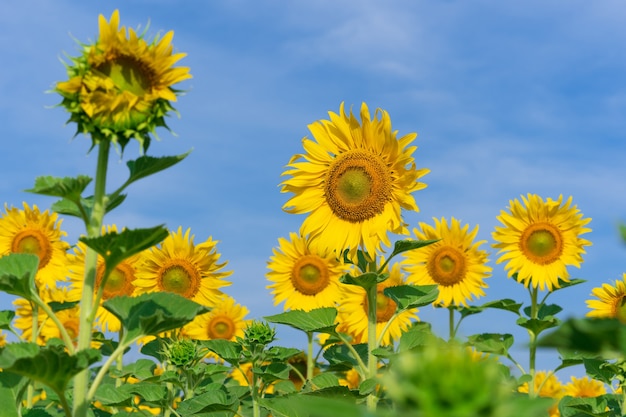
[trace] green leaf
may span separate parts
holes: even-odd
[[[111,374],[116,377],[120,378],[124,378],[132,376],[140,380],[148,379],[154,376],[154,371],[157,365],[152,360],[140,358],[134,362],[126,365],[120,370],[115,369],[111,369]]]
[[[199,341],[201,346],[206,348],[218,355],[221,358],[227,362],[233,364],[238,364],[241,358],[242,346],[235,342],[229,340],[221,339],[211,339],[213,340]]]
[[[517,303],[515,300],[509,299],[500,299],[502,300],[497,300],[485,303],[481,306],[483,309],[490,308],[500,309],[512,312],[518,315],[520,314],[519,311],[522,305],[521,303]]]
[[[260,398],[259,403],[262,407],[270,412],[273,417],[327,417],[331,416],[352,417],[368,417],[372,415],[364,413],[364,409],[356,405],[352,399],[348,401],[345,399],[349,393],[348,387],[333,387],[331,396],[327,397],[322,395],[326,390],[315,391],[307,395],[290,395],[281,397],[265,398]],[[345,396],[340,395],[345,392]]]
[[[289,359],[302,353],[302,350],[294,348],[287,348],[278,346],[274,346],[269,348],[266,352],[269,359],[276,361],[285,361]]]
[[[36,293],[35,286],[35,276],[37,272],[39,263],[39,259],[37,255],[22,253],[14,253],[0,257],[0,290],[12,295],[16,295],[31,301]]]
[[[93,208],[93,195],[85,198],[81,198],[77,201],[73,201],[66,199],[62,199],[57,201],[52,204],[51,209],[55,212],[61,214],[80,218],[86,221],[88,219],[84,216],[89,216]],[[105,213],[108,213],[121,204],[125,200],[126,196],[125,194],[119,194],[117,195],[107,195],[105,199]]]
[[[309,382],[314,389],[321,389],[331,387],[340,386],[339,379],[335,374],[328,372],[323,372],[313,377],[311,381]]]
[[[383,290],[384,294],[397,303],[397,312],[408,310],[431,304],[437,299],[439,293],[437,285],[427,285],[423,286],[409,285],[402,285],[400,286],[388,287]]]
[[[310,310],[312,311],[292,310],[278,314],[264,317],[265,320],[271,323],[284,324],[299,330],[307,332],[334,333],[336,325],[335,321],[337,314],[337,310],[333,307],[327,307]]]
[[[626,243],[626,224],[620,224],[619,227],[620,234],[623,242]]]
[[[48,303],[48,304],[52,311],[56,313],[57,312],[64,310],[70,309],[78,305],[80,301],[64,302],[60,302],[52,301]]]
[[[538,346],[547,347],[554,347],[572,351],[592,353],[607,358],[614,358],[626,355],[626,328],[619,320],[615,319],[591,318],[584,318],[582,319],[569,319],[560,325],[557,329],[538,340]]]
[[[126,182],[126,186],[140,179],[164,170],[176,164],[186,158],[191,152],[191,150],[183,154],[174,156],[155,157],[144,155],[135,160],[131,160],[127,162],[130,173],[128,180]]]
[[[586,280],[582,279],[572,279],[568,281],[562,280],[560,277],[558,280],[558,285],[553,288],[552,292],[577,285],[587,282]]]
[[[54,346],[41,347],[32,343],[9,343],[0,352],[0,369],[24,376],[49,386],[59,395],[63,394],[70,380],[78,373],[102,358],[96,349],[89,349],[78,352],[74,355],[70,355],[64,351],[62,347]]]
[[[406,351],[425,346],[432,343],[435,337],[432,332],[431,325],[426,322],[416,322],[401,335],[398,350],[401,352]]]
[[[183,401],[178,406],[176,412],[182,416],[191,416],[201,414],[206,414],[219,411],[232,411],[234,415],[239,403],[237,399],[220,390],[212,390]]]
[[[343,344],[336,344],[327,347],[322,356],[328,361],[331,366],[341,366],[351,368],[359,366],[357,359],[354,356],[351,350]],[[363,344],[358,344],[352,345],[354,349],[360,357],[363,362],[367,364],[368,351],[367,344],[361,343]]]
[[[197,315],[205,313],[210,310],[203,306],[177,294],[166,292],[155,292],[140,295],[136,297],[118,296],[105,301],[103,306],[120,320],[125,329],[124,336],[124,342],[146,335],[156,335],[160,333],[178,328],[192,321]]]
[[[598,417],[607,417],[611,414],[607,407],[608,404],[605,396],[601,396],[588,398],[565,396],[560,400],[559,405],[560,417],[587,417],[591,416]]]
[[[354,277],[349,274],[342,275],[339,279],[341,283],[349,285],[354,285],[359,286],[367,290],[372,287],[383,281],[388,277],[388,274],[378,274],[374,272],[367,272],[355,277]]]
[[[514,341],[513,335],[509,334],[487,333],[480,334],[474,335],[468,337],[468,344],[474,347],[477,351],[502,355],[506,355],[510,347],[513,345]]]
[[[393,251],[389,258],[391,258],[399,254],[407,251],[421,248],[437,242],[441,239],[425,240],[414,240],[408,239],[404,240],[396,241],[394,247]]]
[[[76,202],[80,201],[81,196],[83,192],[93,179],[88,176],[84,175],[80,175],[75,178],[71,177],[66,177],[62,178],[49,176],[41,176],[36,178],[35,185],[32,189],[24,190],[27,192],[49,196],[59,197]]]
[[[364,395],[368,395],[375,392],[377,385],[381,383],[380,382],[377,378],[368,378],[363,381],[359,386],[359,394]]]
[[[133,395],[128,391],[119,389],[112,384],[101,384],[96,390],[95,396],[95,400],[99,401],[105,405],[124,405],[130,402]]]
[[[102,256],[108,271],[112,272],[119,263],[133,255],[134,255],[159,243],[168,236],[169,231],[162,225],[150,228],[134,229],[125,229],[119,233],[112,231],[101,236],[90,238],[82,236],[79,240]]]
[[[613,381],[619,372],[619,369],[613,364],[605,360],[597,359],[583,359],[583,363],[585,370],[589,377],[603,382],[609,385],[611,385]]]
[[[19,393],[24,384],[27,383],[27,379],[13,373],[6,371],[2,371],[0,374],[0,404],[2,404],[2,415],[8,417],[19,417],[18,406],[21,406],[19,397]]]
[[[270,383],[277,380],[285,380],[289,379],[290,368],[287,364],[274,362],[260,367],[253,367],[252,372],[261,378],[267,383]]]
[[[16,313],[12,310],[3,310],[1,311],[0,312],[0,329],[6,330],[10,330],[11,329],[10,325]]]
[[[532,332],[536,335],[538,335],[545,330],[551,328],[558,326],[560,322],[557,318],[548,316],[544,319],[529,319],[525,317],[521,317],[515,322],[520,326],[527,329]]]
[[[542,304],[539,309],[536,316],[540,319],[544,319],[559,313],[563,309],[559,305],[553,304]],[[525,314],[530,317],[531,313],[531,307],[527,306],[524,310]]]
[[[389,345],[385,345],[374,349],[372,350],[372,354],[377,357],[382,358],[389,358],[395,355],[394,351],[393,346]]]
[[[556,369],[555,367],[555,372],[562,369],[572,366],[576,366],[577,365],[582,364],[584,359],[591,359],[589,355],[581,352],[571,351],[564,349],[559,348],[558,350],[561,361],[561,363]]]

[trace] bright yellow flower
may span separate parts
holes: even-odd
[[[308,311],[316,308],[327,307],[334,307],[341,295],[342,287],[338,279],[349,270],[349,266],[338,261],[334,252],[327,250],[319,250],[310,240],[291,232],[289,239],[279,238],[279,247],[273,250],[273,255],[268,263],[269,271],[266,276],[268,280],[274,282],[266,288],[272,289],[275,306],[284,301],[285,310],[296,309]]]
[[[624,273],[622,280],[616,280],[614,286],[606,283],[601,287],[597,287],[592,290],[592,295],[598,299],[587,300],[586,303],[591,310],[586,315],[590,317],[607,318],[617,318],[623,322],[626,322],[626,273]]]
[[[502,254],[496,263],[506,262],[505,268],[510,278],[517,273],[517,280],[526,286],[551,291],[555,288],[559,288],[558,280],[569,281],[567,266],[580,267],[585,246],[592,244],[579,236],[592,230],[585,227],[591,219],[585,219],[576,206],[572,206],[572,197],[564,202],[561,195],[557,201],[549,198],[545,201],[537,195],[529,194],[527,197],[522,196],[523,204],[516,200],[510,202],[510,213],[502,211],[498,219],[504,226],[496,228],[492,238],[497,242],[494,247],[500,249],[498,253]]]
[[[170,102],[176,101],[177,91],[172,89],[172,85],[191,77],[188,67],[174,67],[175,63],[184,57],[185,53],[174,53],[172,44],[173,31],[169,31],[162,37],[157,37],[149,43],[133,29],[119,26],[119,13],[116,9],[108,22],[104,16],[99,15],[99,37],[93,45],[83,45],[83,55],[71,59],[71,63],[67,65],[69,80],[57,83],[56,89],[64,98],[62,105],[72,114],[70,121],[78,122],[78,132],[91,133],[118,142],[123,146],[133,137],[139,141],[143,149],[147,149],[150,140],[149,135],[158,126],[165,126],[164,116],[173,109]]]
[[[537,396],[556,399],[554,403],[549,409],[549,417],[559,417],[560,413],[558,409],[558,402],[564,395],[564,388],[562,383],[554,373],[543,371],[538,371],[535,373],[534,386],[534,392],[539,395]],[[529,387],[528,383],[523,383],[518,389],[519,392],[524,393],[529,393]]]
[[[22,298],[18,298],[13,301],[16,314],[13,324],[14,327],[22,331],[21,338],[24,341],[37,343],[43,345],[51,337],[61,337],[58,329],[49,317],[41,309],[37,309],[38,313],[37,326],[38,328],[36,340],[33,340],[33,310],[31,304],[28,300]],[[56,302],[61,303],[76,301],[69,298],[68,287],[46,287],[39,290],[39,297],[46,303]],[[67,319],[68,311],[76,315],[76,323],[68,322],[68,332],[71,338],[78,336],[78,307],[74,307],[70,309],[58,312],[57,316],[63,316],[63,320]],[[46,327],[45,332],[42,327]]]
[[[122,261],[109,276],[102,293],[101,303],[97,311],[95,324],[103,331],[118,332],[121,328],[121,324],[118,318],[103,307],[102,302],[116,296],[133,296],[135,288],[133,282],[136,278],[136,270],[139,259],[139,253]],[[68,257],[69,278],[72,284],[69,294],[70,298],[80,300],[82,295],[85,271],[85,256],[87,249],[86,245],[82,242],[78,242],[73,251]],[[98,255],[96,274],[95,288],[94,295],[101,285],[104,275],[105,270],[104,259]],[[117,227],[114,225],[103,227],[103,233],[117,233]]]
[[[6,335],[3,330],[0,330],[0,348],[6,346]]]
[[[381,340],[381,345],[388,345],[399,339],[403,332],[409,328],[413,321],[418,320],[417,309],[406,310],[398,315],[389,323],[396,312],[397,304],[383,293],[385,288],[406,285],[402,277],[399,264],[394,264],[388,272],[390,277],[377,285],[377,317],[376,330],[377,338],[380,338],[384,328],[389,326]],[[368,321],[367,317],[368,311],[367,295],[364,288],[354,285],[343,285],[343,296],[338,307],[338,330],[344,331],[353,338],[352,343],[366,343],[368,339]]]
[[[575,397],[596,397],[607,393],[605,385],[600,381],[592,379],[587,376],[580,378],[572,376],[570,381],[563,387],[564,395]]]
[[[37,255],[39,259],[39,267],[36,277],[36,283],[38,287],[48,286],[54,288],[57,282],[66,281],[66,251],[69,247],[68,243],[60,239],[67,234],[60,229],[62,221],[57,214],[46,210],[42,213],[35,204],[32,209],[24,202],[24,209],[20,210],[16,208],[5,206],[5,213],[0,215],[0,256],[15,253],[28,253]]]
[[[143,252],[135,274],[137,278],[134,282],[137,294],[159,291],[173,292],[205,306],[212,307],[219,303],[223,294],[219,288],[232,284],[222,278],[232,275],[232,271],[220,271],[227,263],[218,263],[220,255],[216,250],[217,241],[213,241],[211,237],[202,243],[195,245],[189,229],[183,234],[181,226],[176,232],[172,232],[159,246]]]
[[[352,255],[360,248],[373,255],[381,248],[381,243],[390,245],[388,233],[408,234],[407,229],[401,215],[401,209],[419,211],[412,193],[427,186],[418,179],[428,173],[429,169],[416,169],[413,154],[416,146],[409,146],[417,135],[412,133],[397,139],[387,112],[377,108],[373,120],[366,104],[361,105],[361,122],[351,113],[347,115],[342,102],[339,115],[329,111],[330,120],[321,120],[308,126],[315,140],[303,139],[304,154],[296,154],[288,164],[288,169],[282,174],[292,177],[283,181],[281,191],[295,194],[283,207],[287,212],[299,214],[310,213],[302,224],[301,233],[319,241],[320,249],[327,249],[341,254],[344,249],[349,249]]]
[[[485,241],[474,242],[478,231],[478,225],[471,232],[468,225],[461,226],[460,222],[453,217],[449,225],[446,219],[442,217],[441,221],[434,219],[434,226],[419,222],[420,229],[413,229],[417,240],[440,239],[436,243],[414,250],[405,253],[404,267],[408,274],[407,282],[417,285],[438,285],[439,294],[435,304],[440,304],[445,307],[452,305],[462,305],[467,306],[467,302],[485,295],[483,289],[488,285],[483,281],[491,275],[491,267],[487,266],[487,252],[479,248]]]
[[[229,376],[241,386],[250,386],[252,382],[253,375],[252,370],[252,363],[248,362],[246,363],[240,363],[238,367],[233,367]],[[271,384],[267,386],[262,386],[263,392],[270,394],[274,392],[274,388]]]
[[[353,367],[344,373],[343,377],[339,379],[339,383],[341,386],[345,386],[352,390],[354,389],[358,389],[360,384],[362,381],[360,374]]]

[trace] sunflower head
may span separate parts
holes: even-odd
[[[388,233],[409,233],[401,215],[402,209],[417,211],[417,206],[412,193],[427,186],[418,180],[430,170],[416,168],[413,156],[416,146],[409,146],[417,135],[413,133],[397,138],[387,112],[377,108],[372,119],[367,105],[362,103],[359,120],[352,112],[346,113],[342,102],[339,114],[329,112],[330,120],[322,120],[308,126],[315,140],[304,138],[303,145],[306,153],[293,156],[284,175],[292,177],[283,181],[281,191],[295,194],[282,208],[291,213],[310,213],[303,223],[301,233],[318,242],[321,249],[341,253],[347,248],[353,256],[360,248],[373,255],[381,249],[381,244],[390,245]]]
[[[590,310],[586,315],[590,317],[603,318],[616,318],[626,324],[626,272],[621,280],[616,280],[613,285],[606,283],[601,286],[593,289],[592,294],[596,299],[587,300],[586,303]]]
[[[68,80],[57,83],[55,89],[63,98],[61,104],[71,115],[69,121],[77,123],[77,133],[90,134],[94,143],[105,139],[123,147],[133,138],[137,139],[143,151],[147,150],[150,142],[150,134],[154,134],[157,126],[166,127],[164,117],[174,109],[171,103],[175,101],[178,91],[171,86],[191,77],[188,67],[174,67],[175,63],[184,57],[185,53],[174,53],[172,43],[173,31],[149,41],[133,29],[119,26],[119,13],[116,9],[108,22],[104,16],[99,15],[99,34],[96,42],[90,45],[83,44],[81,56],[71,58],[67,66]]]
[[[551,291],[560,286],[559,280],[569,281],[567,266],[580,267],[585,246],[592,244],[580,236],[591,230],[585,226],[592,220],[584,217],[572,202],[572,196],[566,202],[561,195],[557,201],[549,198],[544,201],[539,195],[528,194],[528,196],[522,196],[522,202],[515,200],[510,202],[509,212],[502,211],[498,218],[502,225],[497,227],[493,235],[495,242],[494,247],[499,249],[500,256],[496,263],[504,263],[509,277],[516,276],[518,281],[523,283],[526,287],[530,285],[534,288]]]

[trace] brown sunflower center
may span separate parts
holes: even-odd
[[[522,234],[520,241],[520,250],[528,259],[537,264],[544,265],[549,264],[557,260],[561,256],[563,249],[563,241],[561,231],[556,227],[549,223],[542,222],[532,224],[526,228]]]
[[[396,311],[397,307],[396,303],[391,299],[383,294],[382,290],[378,290],[376,297],[376,318],[378,323],[383,323],[389,321]],[[364,308],[367,315],[368,309],[369,311],[369,306],[366,293],[364,300]]]
[[[38,268],[41,269],[47,265],[52,256],[52,247],[48,238],[41,231],[29,229],[31,230],[24,230],[18,233],[14,238],[12,242],[11,249],[11,253],[25,253],[37,255],[39,258],[39,264]]]
[[[178,259],[161,269],[158,274],[158,285],[161,291],[166,291],[176,293],[191,300],[197,293],[200,287],[200,282],[201,278],[199,273],[193,265],[185,260]]]
[[[208,335],[210,339],[224,339],[231,340],[235,334],[235,325],[233,321],[230,317],[222,316],[218,316],[211,319],[208,326],[207,331]]]
[[[328,285],[330,280],[328,267],[323,259],[314,255],[303,255],[294,264],[291,275],[291,280],[292,284],[296,290],[305,295],[315,295],[323,291]]]
[[[103,292],[103,300],[106,300],[116,296],[124,295],[129,296],[133,293],[135,288],[132,283],[134,279],[134,268],[125,262],[121,262],[109,276],[106,282]],[[96,286],[100,287],[104,273],[104,266],[103,264],[98,267],[96,282]]]
[[[466,263],[464,255],[456,249],[449,246],[443,246],[434,251],[427,263],[427,267],[430,277],[438,284],[444,286],[451,286],[463,281],[466,273]]]
[[[390,171],[381,158],[369,152],[358,150],[353,150],[342,154],[333,161],[327,172],[324,191],[326,200],[334,214],[344,220],[354,223],[362,222],[382,213],[387,202],[391,200],[392,181]]]
[[[151,90],[154,74],[152,69],[142,61],[133,56],[112,54],[111,56],[95,68],[95,69],[111,79],[116,86],[122,91],[129,91],[137,96],[142,97]]]

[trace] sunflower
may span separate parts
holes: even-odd
[[[406,285],[402,277],[399,264],[395,263],[388,271],[390,277],[377,285],[377,320],[376,329],[377,337],[380,338],[383,328],[388,327],[381,340],[383,345],[388,345],[399,338],[417,318],[418,309],[407,310],[394,317],[397,307],[396,303],[384,294],[384,288]],[[361,287],[353,285],[344,285],[343,290],[343,296],[339,303],[338,310],[338,329],[344,331],[352,337],[352,343],[365,343],[368,338],[367,332],[368,324],[368,307],[366,290]]]
[[[570,382],[563,387],[564,395],[575,397],[587,398],[596,397],[607,393],[605,385],[600,381],[592,379],[587,376],[580,378],[572,376]]]
[[[320,250],[306,237],[299,236],[295,233],[290,233],[289,239],[279,238],[279,247],[273,250],[273,255],[268,263],[267,280],[274,282],[266,288],[273,289],[274,305],[285,302],[284,306],[285,310],[294,309],[309,311],[316,308],[327,307],[334,307],[341,294],[341,285],[338,279],[349,270],[349,266],[338,261],[334,252],[327,250]]]
[[[220,255],[216,250],[217,241],[213,241],[211,236],[204,242],[197,245],[193,243],[194,236],[190,234],[190,228],[183,235],[182,226],[176,232],[172,232],[158,247],[154,247],[141,253],[141,259],[137,267],[135,285],[137,294],[159,291],[173,292],[202,305],[212,307],[219,303],[223,294],[218,288],[232,284],[222,278],[232,275],[232,271],[220,271],[227,263],[218,263]]]
[[[6,335],[3,330],[0,330],[0,348],[6,346]]]
[[[388,232],[403,234],[409,233],[401,215],[401,209],[419,211],[412,193],[427,186],[417,180],[428,173],[429,169],[416,169],[413,156],[416,146],[409,146],[417,135],[412,133],[396,139],[397,131],[392,131],[390,117],[386,111],[377,108],[373,120],[365,102],[361,107],[361,123],[352,113],[346,114],[342,102],[339,115],[329,111],[330,120],[322,120],[308,126],[315,140],[303,139],[304,154],[297,154],[292,158],[283,174],[292,177],[282,182],[281,192],[291,192],[295,194],[283,207],[285,211],[298,214],[310,213],[302,224],[301,233],[319,241],[320,249],[341,252],[348,248],[353,256],[360,247],[372,254],[381,249],[381,242],[390,245]]]
[[[555,288],[559,288],[559,279],[569,282],[568,266],[580,267],[585,246],[592,244],[579,236],[591,230],[585,227],[592,219],[584,218],[576,206],[572,206],[572,196],[564,203],[562,194],[557,201],[549,198],[545,201],[537,195],[529,193],[527,197],[522,196],[523,204],[516,200],[510,202],[510,213],[502,211],[497,218],[504,226],[496,228],[492,236],[497,243],[493,245],[501,255],[497,263],[506,262],[505,268],[510,278],[516,274],[516,279],[527,287],[530,285],[534,288],[551,291]]]
[[[535,373],[534,384],[534,390],[538,395],[539,397],[552,398],[555,400],[553,404],[549,409],[549,417],[557,417],[561,415],[558,409],[558,402],[564,395],[564,387],[562,383],[553,372],[539,371]],[[518,389],[519,392],[524,393],[529,393],[529,386],[528,382],[524,382]]]
[[[47,211],[41,212],[36,205],[31,208],[24,202],[24,209],[20,210],[14,207],[8,208],[5,204],[5,213],[0,215],[0,256],[15,253],[28,253],[37,255],[39,259],[38,271],[36,275],[36,283],[38,287],[48,286],[56,288],[57,281],[66,281],[66,251],[69,247],[68,243],[60,239],[68,234],[60,229],[62,221],[56,213]]]
[[[224,295],[222,299],[215,305],[209,313],[196,316],[193,321],[183,327],[182,334],[194,340],[201,340],[224,339],[234,341],[239,337],[243,338],[244,334],[243,329],[247,326],[248,322],[245,318],[249,311],[246,307],[236,303],[232,297]]]
[[[109,276],[103,289],[101,303],[116,296],[133,296],[135,288],[133,282],[136,277],[136,270],[139,259],[139,254],[137,254],[125,259],[119,263]],[[80,242],[74,247],[73,253],[68,256],[68,260],[69,278],[72,284],[69,293],[70,298],[80,301],[83,288],[85,269],[85,256],[87,248],[84,243]],[[96,314],[96,325],[103,331],[118,332],[121,328],[121,324],[118,318],[100,305]],[[94,294],[101,285],[105,270],[104,258],[98,256],[96,271],[96,278]],[[114,225],[101,228],[103,233],[117,233],[117,227]]]
[[[469,232],[469,225],[462,226],[458,219],[452,218],[449,224],[444,217],[440,221],[434,218],[435,226],[419,222],[420,229],[414,229],[414,233],[417,239],[422,240],[440,239],[436,243],[405,253],[404,267],[408,274],[407,282],[417,285],[438,285],[439,294],[435,304],[440,304],[445,307],[452,305],[462,305],[467,306],[468,301],[485,295],[483,288],[488,287],[483,281],[491,275],[491,267],[487,266],[487,252],[478,248],[486,241],[474,242],[478,231],[478,226]]]
[[[626,324],[626,273],[624,273],[622,280],[616,280],[614,286],[606,283],[599,287],[594,288],[591,294],[598,299],[587,300],[586,303],[591,310],[586,315],[590,317],[607,318],[617,318]]]
[[[150,139],[149,135],[158,126],[165,126],[164,115],[174,110],[170,102],[176,101],[177,93],[171,86],[191,77],[188,67],[174,67],[175,63],[184,57],[185,53],[173,53],[173,31],[169,31],[162,37],[158,36],[149,42],[131,28],[119,27],[119,13],[116,9],[108,22],[103,15],[99,15],[99,36],[93,45],[82,45],[83,55],[71,59],[71,63],[66,65],[69,79],[56,84],[56,91],[63,96],[62,104],[71,114],[70,120],[78,123],[78,131],[109,139],[124,146],[133,137],[139,141],[143,149],[147,149]]]

